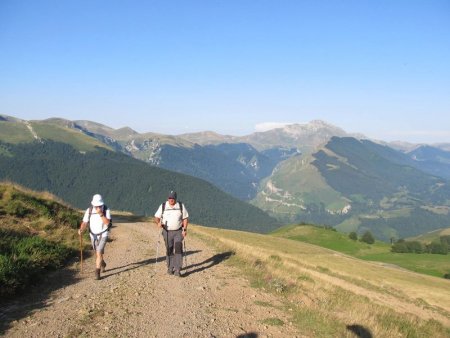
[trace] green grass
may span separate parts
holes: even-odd
[[[88,136],[82,133],[72,129],[44,123],[34,122],[35,123],[30,123],[37,134],[40,138],[45,139],[49,139],[58,142],[66,143],[71,145],[75,148],[81,151],[94,151],[96,146],[108,149],[111,149],[96,139]]]
[[[8,297],[24,289],[31,284],[36,282],[46,270],[53,270],[61,267],[70,255],[76,251],[63,245],[46,240],[37,236],[30,236],[16,232],[0,230],[0,298]]]
[[[234,252],[227,262],[237,267],[253,286],[277,295],[281,305],[277,305],[277,309],[282,309],[289,314],[289,322],[293,324],[301,335],[317,337],[353,337],[353,333],[363,328],[377,337],[446,337],[450,331],[443,325],[443,318],[450,318],[450,284],[446,280],[372,263],[304,242],[281,237],[282,234],[299,235],[294,225],[275,232],[278,236],[193,226],[193,233],[224,250]],[[387,246],[384,242],[381,246],[368,246],[364,244],[360,252],[382,253],[382,249]],[[408,308],[414,309],[410,313],[401,309]],[[309,226],[301,226],[302,231],[308,230]],[[318,229],[332,233],[339,234],[332,230]],[[428,320],[430,313],[437,320]],[[255,303],[260,306],[269,306],[269,304]]]
[[[1,183],[0,188],[0,299],[4,299],[12,296],[31,285],[39,281],[48,271],[57,269],[63,266],[70,257],[77,255],[79,242],[76,230],[81,216],[78,212],[54,200],[50,194],[42,193],[34,193],[13,185]]]
[[[284,323],[281,319],[277,318],[267,318],[262,321],[263,324],[274,326],[283,326],[284,324]]]
[[[61,142],[70,144],[77,149],[81,151],[94,151],[96,146],[109,149],[105,144],[95,139],[75,130],[52,124],[37,122],[30,122],[31,126],[39,138],[52,140],[57,142]],[[31,132],[24,123],[10,122],[0,121],[0,141],[13,144],[33,142],[35,139]]]
[[[14,143],[31,142],[35,139],[27,128],[25,124],[19,123],[0,121],[0,141],[10,143]]]
[[[354,241],[348,238],[348,235],[320,227],[309,225],[292,225],[283,227],[272,233],[275,236],[308,243],[316,245],[356,257],[364,260],[381,262],[389,264],[393,264],[409,270],[437,277],[443,277],[443,275],[450,272],[450,255],[428,254],[414,254],[392,253],[390,245],[386,243],[377,241],[371,245],[358,241]]]
[[[357,257],[364,260],[373,261],[377,261],[389,264],[393,264],[412,271],[437,277],[442,277],[446,273],[450,273],[450,255],[430,254],[397,253],[386,252],[386,253],[359,255]]]

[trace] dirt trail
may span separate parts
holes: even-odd
[[[201,241],[192,237],[187,236],[187,269],[181,278],[166,274],[166,268],[163,260],[164,246],[162,239],[159,249],[160,260],[155,264],[156,239],[159,233],[154,224],[142,223],[118,223],[112,231],[112,242],[108,243],[106,250],[107,271],[99,282],[94,279],[94,258],[87,259],[84,264],[84,271],[80,274],[78,263],[51,276],[54,283],[63,281],[68,275],[73,276],[73,281],[51,291],[42,302],[42,291],[33,291],[22,299],[1,309],[0,320],[9,323],[4,333],[6,337],[199,337],[301,337],[289,320],[289,314],[279,309],[281,303],[275,296],[250,287],[248,282],[238,270],[223,263],[232,254],[228,252],[216,252]],[[270,325],[280,319],[285,325]],[[37,304],[40,292],[41,301]]]

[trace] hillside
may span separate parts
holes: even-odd
[[[449,328],[450,322],[450,285],[447,280],[423,275],[401,269],[390,264],[364,261],[307,243],[268,235],[261,235],[210,228],[200,228],[198,232],[221,247],[235,252],[247,274],[251,275],[255,284],[282,294],[291,302],[289,307],[303,328],[314,326],[315,332],[306,336],[323,337],[345,336],[345,329],[354,324],[375,337],[440,336],[444,337],[450,334],[447,328],[442,331],[432,324],[436,320]],[[422,319],[432,320],[425,324]]]
[[[51,192],[78,208],[86,208],[93,194],[102,193],[111,209],[124,210],[143,215],[153,215],[160,203],[166,200],[168,190],[177,190],[181,201],[186,204],[192,222],[206,225],[260,232],[268,232],[278,227],[278,222],[259,209],[243,202],[224,193],[212,185],[199,179],[157,168],[123,154],[101,148],[88,152],[81,152],[67,144],[47,141],[43,142],[12,144],[0,143],[0,175],[0,179],[13,181],[35,190],[46,190]]]
[[[0,183],[0,300],[3,301],[9,297],[21,292],[40,281],[46,273],[60,268],[65,265],[69,258],[75,255],[79,246],[78,236],[76,230],[80,221],[81,214],[61,202],[57,202],[54,197],[47,193],[36,193],[11,184]]]
[[[450,168],[448,152],[443,148],[396,143],[397,150],[385,143],[347,137],[347,133],[341,129],[322,121],[312,121],[307,124],[297,124],[240,137],[224,136],[210,132],[187,134],[177,136],[152,133],[141,134],[127,127],[116,130],[96,122],[53,119],[42,121],[24,121],[4,116],[0,126],[2,140],[11,143],[31,142],[37,139],[48,139],[70,144],[80,151],[92,151],[99,145],[141,160],[151,165],[196,177],[209,182],[238,199],[246,201],[269,213],[281,223],[304,222],[333,225],[343,232],[371,230],[377,238],[389,241],[393,238],[408,237],[450,225],[449,184],[446,178]],[[6,156],[10,155],[6,149],[0,149]]]
[[[450,335],[450,286],[447,281],[353,258],[309,244],[271,236],[192,225],[186,240],[187,254],[184,258],[183,279],[166,274],[161,248],[156,257],[158,232],[156,225],[124,219],[123,223],[118,221],[105,252],[108,268],[99,282],[93,279],[93,259],[86,259],[83,272],[77,263],[52,275],[44,285],[5,305],[0,312],[0,332],[7,337],[23,337],[32,333],[34,337],[61,336],[65,337],[82,336],[108,337],[112,336],[195,337],[387,337],[446,337]]]
[[[294,157],[280,164],[269,179],[264,181],[257,196],[252,202],[263,210],[269,210],[274,217],[282,218],[289,222],[309,222],[332,225],[344,232],[357,231],[361,232],[370,229],[377,238],[389,241],[392,237],[397,238],[408,237],[450,225],[450,183],[444,179],[431,175],[414,167],[411,158],[404,154],[391,148],[368,141],[351,138],[340,138],[334,137],[321,149],[310,156]]]
[[[73,126],[69,121],[58,119],[53,119],[49,121],[25,121],[16,119],[12,120],[0,121],[0,142],[19,144],[17,143],[28,143],[36,141],[40,141],[45,139],[69,144],[77,149],[81,151],[91,151],[98,147],[110,149],[105,143],[99,141],[72,128]]]
[[[379,262],[416,272],[442,278],[450,273],[450,255],[423,253],[418,254],[410,253],[395,253],[391,251],[391,245],[383,242],[377,241],[373,244],[368,244],[360,240],[360,235],[358,240],[353,240],[349,238],[348,234],[338,232],[333,228],[302,224],[284,226],[274,231],[271,235],[296,241],[304,242],[316,245],[361,259],[371,261]],[[441,230],[441,233],[446,233]]]

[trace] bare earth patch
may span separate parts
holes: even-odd
[[[80,274],[78,262],[66,270],[57,272],[39,289],[32,290],[25,296],[3,307],[0,312],[0,321],[7,324],[4,333],[6,337],[195,337],[301,337],[290,321],[289,314],[281,309],[281,302],[275,296],[250,287],[248,281],[237,269],[223,263],[230,257],[231,252],[217,252],[198,239],[187,236],[187,268],[181,278],[166,274],[164,258],[164,245],[161,238],[158,263],[155,264],[156,241],[159,233],[154,224],[144,223],[119,223],[113,229],[111,242],[106,247],[107,270],[100,281],[94,280],[94,262],[91,257],[84,262],[84,271]]]

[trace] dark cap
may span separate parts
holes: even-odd
[[[170,191],[169,196],[168,194],[168,199],[175,199],[176,201],[177,197],[177,193],[174,191]]]

